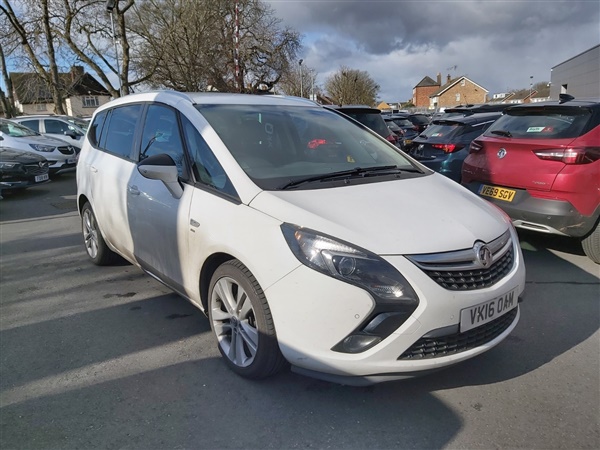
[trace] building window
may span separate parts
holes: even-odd
[[[44,102],[44,104],[36,104],[36,111],[45,111],[47,110],[47,106]]]
[[[460,100],[460,93],[457,93],[455,96],[456,103],[457,102],[461,101]]]
[[[83,107],[85,108],[98,107],[99,105],[99,101],[97,96],[87,96],[83,97]]]
[[[463,88],[466,84],[466,82],[464,78],[461,80],[461,86],[463,86]]]

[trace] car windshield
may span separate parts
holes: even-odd
[[[2,120],[0,123],[0,129],[3,133],[12,137],[21,137],[36,136],[40,134],[24,126],[14,122],[10,121]]]
[[[357,169],[381,168],[385,166],[421,173],[412,163],[390,144],[338,114],[323,108],[263,105],[197,105],[198,109],[216,132],[245,172],[260,188],[270,190],[279,189],[287,183],[317,176]]]
[[[536,139],[574,138],[580,135],[591,117],[591,111],[585,108],[567,107],[547,107],[533,108],[525,107],[523,108],[516,108],[508,111],[502,116],[485,132],[485,136],[503,136],[515,138]]]
[[[81,129],[85,131],[87,131],[88,125],[89,127],[89,122],[85,121],[75,118],[69,118],[68,121],[70,122]]]

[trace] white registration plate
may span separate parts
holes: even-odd
[[[460,331],[463,332],[475,328],[491,321],[505,314],[517,306],[518,302],[518,297],[515,289],[497,298],[466,309],[461,310],[460,323]]]
[[[45,174],[41,175],[35,176],[35,182],[39,182],[48,180],[49,178],[48,174]]]

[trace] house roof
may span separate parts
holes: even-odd
[[[426,76],[414,87],[432,87],[439,86],[439,84],[434,80],[428,76]]]
[[[22,104],[46,102],[52,102],[52,94],[45,81],[38,73],[11,72],[10,76],[14,89],[16,99]],[[74,66],[70,72],[66,73],[59,73],[59,82],[61,86],[62,92],[65,97],[84,95],[110,95],[106,88],[99,83],[95,78],[86,72],[84,72],[82,67]]]
[[[464,76],[461,76],[450,80],[445,84],[436,92],[432,94],[429,96],[430,98],[440,96],[446,91],[454,86],[462,80],[464,79],[477,86],[487,93],[489,91],[478,84],[474,82],[470,79]]]

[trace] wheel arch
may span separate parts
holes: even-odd
[[[78,199],[77,202],[78,213],[81,215],[83,208],[84,205],[89,202],[88,198],[83,194],[81,194]]]
[[[205,314],[208,314],[208,293],[212,276],[219,266],[228,261],[237,258],[227,253],[216,253],[209,256],[205,261],[200,272],[199,286],[200,294],[200,298]]]

